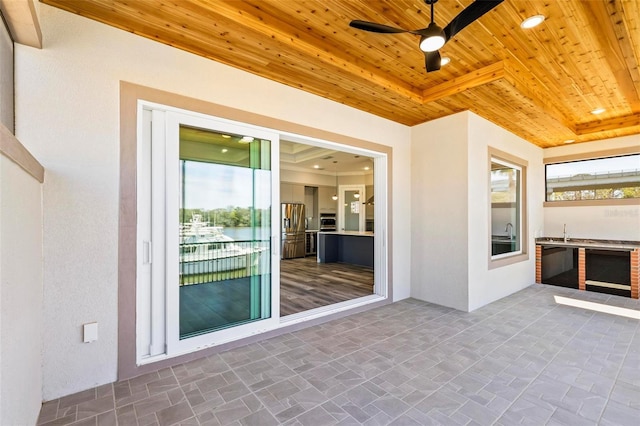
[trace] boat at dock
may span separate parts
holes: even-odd
[[[196,284],[252,275],[254,268],[258,266],[268,246],[259,241],[236,241],[232,238],[224,234],[224,226],[210,226],[208,222],[202,221],[201,215],[194,214],[190,222],[181,226],[179,239],[180,243],[180,285]]]

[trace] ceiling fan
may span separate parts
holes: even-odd
[[[415,30],[407,30],[393,27],[377,23],[358,20],[351,21],[349,25],[354,28],[371,32],[388,34],[405,33],[415,34],[420,36],[419,48],[425,53],[426,72],[438,71],[441,66],[441,57],[438,50],[447,42],[459,32],[467,26],[491,10],[505,0],[476,0],[463,10],[443,29],[434,23],[434,4],[439,0],[424,0],[425,3],[431,6],[431,21],[427,28]]]

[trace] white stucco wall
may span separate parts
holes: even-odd
[[[41,407],[42,393],[41,355],[42,351],[42,261],[42,195],[41,184],[9,159],[0,154],[0,384],[0,425],[35,425]]]
[[[406,214],[410,208],[410,128],[354,109],[116,29],[37,3],[44,46],[42,51],[18,45],[16,49],[16,134],[47,169],[47,179],[44,185],[44,277],[44,400],[51,399],[115,380],[117,356],[117,267],[119,116],[119,84],[122,80],[382,144],[393,147],[393,276],[395,301],[408,297],[410,292],[410,224]],[[94,320],[99,324],[99,341],[89,344],[81,343],[81,326]]]
[[[543,222],[542,208],[544,180],[542,161],[542,149],[522,139],[470,112],[463,112],[414,127],[412,139],[412,180],[421,184],[413,193],[412,216],[412,297],[469,312],[535,283],[534,235]],[[489,146],[528,161],[528,248],[530,255],[527,261],[489,270],[488,263],[489,256],[490,212],[488,201],[489,187],[488,182]]]
[[[473,310],[520,290],[535,283],[535,236],[538,229],[542,227],[543,221],[542,205],[544,198],[544,169],[542,164],[543,150],[513,134],[474,114],[469,112],[468,189],[468,204],[469,208],[468,223],[469,293],[468,310]],[[522,159],[528,163],[527,178],[528,260],[490,270],[488,266],[489,252],[488,238],[491,233],[489,227],[491,214],[488,203],[489,186],[488,171],[489,156],[488,151],[489,146]]]
[[[577,238],[627,240],[640,241],[640,205],[611,205],[607,206],[544,207],[544,236],[562,236],[564,223],[566,224],[569,237]],[[631,147],[640,149],[640,134],[598,141],[544,149],[544,157],[549,158],[596,152],[614,149]]]
[[[468,113],[460,113],[416,126],[412,129],[411,162],[412,181],[414,186],[411,213],[411,251],[412,255],[411,270],[411,296],[426,301],[462,310],[467,310],[468,290],[468,260],[467,255],[468,233],[467,219],[468,211],[467,201],[468,185]]]

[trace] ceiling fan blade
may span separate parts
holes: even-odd
[[[459,32],[467,26],[491,10],[504,1],[505,0],[476,0],[463,10],[444,28],[445,36],[447,41],[453,37]]]
[[[441,66],[441,57],[439,51],[434,51],[432,52],[425,52],[425,61],[426,71],[428,72],[440,70]]]
[[[366,21],[356,20],[352,20],[349,25],[354,28],[366,31],[378,33],[385,33],[389,34],[398,33],[406,33],[412,31],[397,28],[377,23],[370,22]]]

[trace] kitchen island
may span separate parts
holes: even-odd
[[[614,294],[639,299],[640,278],[639,262],[640,256],[640,241],[620,241],[614,240],[547,238],[536,238],[536,282]]]
[[[363,266],[374,268],[374,232],[338,231],[318,232],[318,238],[317,255],[318,263],[326,263],[337,262]]]

